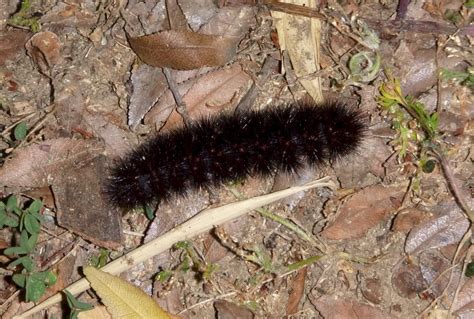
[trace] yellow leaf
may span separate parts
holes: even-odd
[[[142,319],[154,318],[159,319],[172,319],[171,315],[165,311],[149,296],[137,287],[125,281],[120,278],[92,267],[84,267],[84,274],[89,282],[111,314],[113,318]]]

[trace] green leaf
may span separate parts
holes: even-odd
[[[147,219],[152,220],[153,220],[155,216],[155,212],[154,211],[149,205],[145,205],[145,212]]]
[[[28,208],[28,211],[32,213],[39,213],[39,212],[43,205],[43,202],[40,200],[37,199],[33,201]]]
[[[422,171],[425,173],[432,173],[434,170],[436,166],[436,162],[433,160],[429,160],[422,164]]]
[[[31,234],[38,234],[40,231],[40,223],[37,218],[30,214],[27,214],[25,217],[24,221],[24,225],[27,231]]]
[[[45,279],[44,281],[45,283],[48,287],[55,284],[57,281],[57,277],[54,273],[50,271],[46,271],[45,273],[46,273]]]
[[[15,284],[22,288],[26,287],[25,286],[26,280],[26,275],[24,274],[15,274],[12,276],[12,280],[16,283]]]
[[[174,272],[167,270],[169,271],[164,270],[166,271],[160,271],[156,276],[156,281],[157,279],[160,283],[164,283],[166,282],[172,277],[173,273]]]
[[[11,217],[7,217],[4,222],[4,226],[5,224],[6,226],[15,228],[18,227],[19,224],[18,219]],[[1,225],[0,228],[2,228]]]
[[[31,234],[31,235],[28,239],[27,246],[29,250],[30,253],[34,248],[37,242],[39,233],[35,233],[37,234]]]
[[[14,130],[14,134],[15,140],[22,141],[20,140],[24,140],[27,134],[27,126],[25,122],[20,122],[15,128]]]
[[[68,306],[70,307],[70,309],[78,311],[85,311],[93,309],[93,305],[92,305],[88,303],[82,302],[73,296],[69,291],[66,290],[62,291],[66,294]]]
[[[41,297],[44,293],[46,289],[46,284],[45,286],[44,280],[40,280],[43,278],[37,278],[40,277],[36,274],[38,273],[34,273],[27,277],[26,282],[26,301],[30,301],[37,302]]]
[[[24,256],[15,260],[8,265],[9,268],[12,268],[16,266],[21,264],[25,269],[26,270],[30,272],[33,271],[34,267],[34,263],[32,258],[29,256]]]
[[[27,254],[28,252],[25,248],[21,247],[10,247],[4,250],[4,252],[5,255],[16,255]]]
[[[6,208],[8,212],[11,212],[15,210],[16,207],[18,210],[17,200],[16,196],[12,195],[7,199],[7,201]]]
[[[469,263],[468,264],[466,268],[465,275],[470,278],[474,277],[474,261]]]

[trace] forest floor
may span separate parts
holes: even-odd
[[[338,187],[311,189],[192,236],[122,273],[121,277],[141,288],[166,310],[183,318],[417,318],[474,318],[474,269],[471,239],[473,184],[472,120],[473,112],[473,1],[321,1],[317,10],[302,6],[286,6],[270,1],[199,1],[27,0],[0,2],[0,197],[5,205],[0,206],[0,316],[8,319],[26,310],[81,278],[83,265],[101,266],[168,232],[205,209],[252,198],[328,176]],[[193,191],[148,211],[139,208],[129,211],[110,206],[101,190],[112,163],[149,137],[183,125],[186,121],[233,110],[261,109],[311,98],[321,103],[336,101],[363,112],[369,129],[357,153],[329,165],[294,176],[279,174],[274,178],[255,177],[208,190]],[[69,311],[63,303],[34,314],[33,318],[67,318]],[[101,302],[90,289],[78,299],[97,305]],[[165,37],[140,37],[171,29]],[[202,34],[212,35],[209,46],[204,45]],[[41,209],[32,208],[35,199],[42,199]],[[288,24],[277,30],[276,25],[284,20]],[[51,273],[56,277],[55,283],[47,281]],[[184,103],[176,109],[176,98]]]

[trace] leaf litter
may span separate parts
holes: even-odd
[[[212,1],[135,1],[100,4],[87,0],[80,4],[57,2],[35,4],[42,30],[34,35],[0,23],[0,59],[0,126],[2,130],[0,182],[4,196],[12,193],[33,194],[36,188],[49,187],[55,199],[48,201],[46,232],[40,234],[45,251],[65,258],[47,258],[43,265],[59,266],[73,278],[79,278],[78,267],[86,264],[100,245],[116,250],[106,258],[113,259],[151,239],[156,238],[205,208],[219,206],[236,200],[226,188],[234,187],[247,198],[271,191],[273,182],[256,179],[190,195],[154,212],[156,216],[148,231],[146,218],[138,212],[122,215],[100,199],[100,181],[107,177],[108,164],[151,134],[184,124],[175,104],[176,95],[182,99],[192,119],[235,109],[253,82],[257,94],[252,94],[254,106],[263,107],[302,96],[304,87],[316,100],[332,91],[342,100],[361,101],[371,124],[364,150],[347,161],[323,168],[316,174],[338,177],[342,188],[335,192],[312,190],[290,206],[274,204],[268,208],[324,243],[314,247],[280,224],[254,213],[224,226],[227,239],[211,232],[189,239],[195,255],[176,247],[129,271],[127,276],[149,294],[155,295],[183,317],[214,317],[216,312],[222,315],[267,317],[288,314],[329,318],[373,317],[410,317],[450,313],[467,319],[472,313],[472,279],[463,276],[462,266],[468,263],[468,241],[463,241],[471,223],[451,196],[440,162],[430,174],[419,170],[416,157],[397,158],[391,119],[375,104],[379,86],[385,78],[380,72],[373,82],[354,82],[348,66],[351,57],[360,51],[373,50],[375,42],[383,63],[402,81],[403,91],[422,100],[430,111],[440,110],[442,137],[449,147],[446,155],[461,194],[472,185],[472,134],[468,118],[473,113],[471,88],[460,81],[439,77],[439,68],[469,74],[466,21],[470,11],[462,2],[434,5],[430,2],[410,3],[399,27],[390,23],[390,17],[400,11],[396,4],[343,4],[331,9],[319,7],[317,17],[322,29],[315,28],[311,4],[301,7],[276,5],[267,0],[257,6],[232,1],[215,6]],[[21,313],[26,307],[18,296],[2,294],[1,304],[8,299],[6,314]],[[145,53],[135,52],[147,63],[170,68],[177,88],[173,89],[160,68],[144,65],[134,53],[136,39]],[[17,141],[11,133],[20,121],[26,124],[27,134],[24,141]],[[261,68],[268,56],[276,60],[280,68]],[[283,267],[302,262],[305,268],[291,272],[282,272]],[[286,15],[286,27],[272,28],[278,16]],[[460,33],[445,37],[450,27],[460,27]],[[201,38],[211,39],[211,51],[206,51]],[[49,314],[62,316],[61,308],[50,308]],[[233,243],[234,251],[224,247],[223,239]],[[13,15],[15,9],[2,4],[8,14]],[[441,27],[426,31],[433,21]],[[416,145],[409,145],[408,150],[416,155]],[[184,48],[190,49],[190,56],[181,54]],[[224,45],[215,46],[215,41],[224,39]],[[64,255],[68,246],[75,253]],[[205,50],[204,58],[193,58]],[[307,41],[321,35],[323,40]],[[259,83],[258,76],[269,79]],[[343,17],[360,17],[352,21]],[[60,280],[63,286],[71,282]]]

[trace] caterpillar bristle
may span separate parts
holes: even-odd
[[[361,112],[338,103],[330,103],[325,105],[317,106],[309,104],[272,107],[263,110],[240,113],[229,113],[196,121],[187,126],[153,137],[120,160],[111,170],[111,176],[106,186],[106,192],[112,203],[120,207],[131,208],[139,205],[165,201],[176,195],[184,195],[190,190],[202,187],[212,187],[224,182],[245,178],[251,175],[267,176],[275,173],[277,169],[295,173],[305,164],[316,166],[336,160],[357,150],[364,136],[366,128]]]

